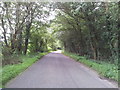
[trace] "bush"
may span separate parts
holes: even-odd
[[[16,64],[21,63],[21,61],[18,56],[17,54],[13,54],[12,50],[8,47],[4,47],[6,46],[2,47],[2,65],[4,66],[10,64]]]
[[[15,77],[20,73],[22,72],[34,63],[38,60],[43,56],[47,54],[49,52],[44,52],[46,53],[36,53],[28,55],[24,55],[18,56],[21,58],[22,62],[23,63],[11,65],[7,65],[2,68],[2,83],[3,87],[2,85],[3,88],[5,84],[10,80]]]

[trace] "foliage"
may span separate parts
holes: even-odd
[[[103,75],[110,78],[117,80],[117,75],[116,66],[108,63],[113,63],[118,66],[118,32],[120,32],[119,25],[116,23],[119,23],[119,3],[115,2],[109,2],[111,3],[103,2],[63,2],[65,3],[58,2],[54,3],[42,2],[15,2],[17,3],[9,2],[0,2],[0,11],[1,9],[0,20],[1,26],[0,26],[2,33],[2,38],[0,38],[0,42],[2,42],[3,69],[6,71],[6,75],[4,76],[3,83],[4,84],[10,79],[15,76],[34,62],[38,58],[36,57],[38,56],[29,58],[29,56],[26,56],[32,53],[49,51],[51,50],[55,50],[59,47],[60,48],[64,48],[65,51],[71,52],[81,56],[79,56],[73,55],[74,58],[79,60],[84,63],[93,68],[101,67],[98,71]],[[19,57],[19,56],[25,54],[26,59],[22,61]],[[50,18],[53,14],[54,18],[50,20]],[[11,72],[14,68],[16,68],[15,72]],[[88,59],[93,59],[96,61],[89,60],[85,60]],[[102,63],[103,61],[107,63]],[[9,76],[13,74],[15,75],[11,76]],[[85,55],[86,57],[85,59],[84,57]],[[107,66],[104,65],[106,64]],[[105,69],[104,71],[102,70]]]
[[[22,63],[18,64],[11,65],[7,65],[2,68],[2,82],[3,86],[10,80],[22,72],[31,65],[38,60],[43,56],[47,54],[47,52],[43,52],[45,53],[30,54],[26,56],[22,55],[20,57],[22,61]]]
[[[20,61],[18,55],[10,51],[12,50],[8,47],[3,46],[2,49],[2,66],[4,66],[10,64],[17,64],[22,62]]]
[[[48,47],[47,48],[48,40],[46,39],[50,38],[50,36],[47,30],[47,29],[49,26],[50,20],[47,20],[51,13],[51,5],[50,3],[40,2],[39,3],[35,2],[18,2],[14,3],[10,2],[1,2],[0,5],[1,12],[0,17],[1,21],[0,19],[2,26],[1,24],[2,38],[3,46],[8,48],[11,51],[9,52],[20,54],[26,54],[28,53],[42,51],[40,52],[47,51]]]
[[[61,39],[62,44],[66,51],[72,52],[78,54],[82,56],[87,56],[90,58],[97,60],[102,60],[118,64],[117,62],[118,60],[118,32],[119,30],[117,25],[118,21],[118,16],[117,18],[119,8],[118,7],[118,3],[92,2],[82,2],[84,3],[76,2],[70,2],[68,3],[56,3],[58,10],[59,8],[58,14],[55,20],[56,28],[55,26],[54,31],[58,34],[56,34],[59,39],[60,41]]]
[[[112,79],[118,81],[118,66],[114,64],[108,63],[101,61],[95,61],[88,59],[84,58],[86,57],[80,56],[76,54],[65,52],[62,53],[64,54],[71,57],[72,58],[90,67],[95,70],[101,75],[110,79]]]

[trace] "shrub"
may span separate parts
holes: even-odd
[[[2,47],[2,65],[4,66],[10,64],[16,64],[21,63],[21,61],[18,56],[17,54],[13,54],[11,49],[8,47],[4,47],[6,46]]]

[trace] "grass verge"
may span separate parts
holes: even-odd
[[[72,58],[84,64],[98,72],[99,74],[112,80],[118,81],[118,66],[117,65],[108,63],[101,61],[89,60],[82,56],[79,56],[79,55],[67,52],[63,52],[63,54]]]
[[[10,80],[15,77],[26,69],[41,58],[43,56],[49,53],[47,52],[43,53],[41,53],[26,55],[20,55],[20,59],[22,60],[22,63],[18,64],[11,65],[7,65],[2,68],[2,72],[1,71],[0,73],[2,73],[2,82],[2,86],[0,86],[1,87],[5,87],[5,84]]]

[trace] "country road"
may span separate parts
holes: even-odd
[[[6,88],[116,88],[118,87],[114,85],[110,82],[104,79],[100,79],[98,74],[94,71],[92,70],[80,63],[75,61],[68,57],[63,55],[63,54],[56,52],[52,52],[45,56],[40,60],[35,63],[30,67],[29,68],[6,84]]]

